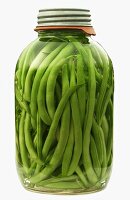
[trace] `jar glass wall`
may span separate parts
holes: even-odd
[[[111,173],[113,149],[113,72],[112,61],[104,49],[88,35],[84,32],[80,30],[63,30],[53,30],[39,31],[38,38],[26,47],[20,56],[17,63],[15,77],[15,108],[16,130],[16,156],[17,170],[22,183],[26,189],[43,192],[71,194],[96,191],[100,190],[105,187],[109,179]]]

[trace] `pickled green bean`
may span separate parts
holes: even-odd
[[[95,119],[93,118],[92,130],[95,141],[98,154],[100,163],[102,166],[103,158],[103,154],[104,156],[103,149],[103,140],[101,132],[101,130],[100,125],[99,127]]]
[[[24,169],[26,173],[28,173],[29,165],[29,159],[27,150],[25,142],[25,137],[24,128],[23,128],[24,126],[25,112],[23,109],[21,116],[19,127],[19,140],[20,150],[21,158],[23,166]]]
[[[62,98],[55,113],[55,115],[49,130],[49,132],[43,147],[43,156],[45,159],[47,155],[51,145],[53,141],[55,136],[55,132],[58,126],[59,121],[65,106],[68,100],[71,96],[76,90],[79,86],[74,86],[76,87],[72,87],[68,89]]]
[[[56,81],[58,74],[61,68],[62,68],[66,61],[67,57],[73,53],[73,50],[74,48],[72,44],[68,44],[68,45],[64,51],[65,51],[64,55],[62,51],[60,52],[63,54],[61,59],[58,58],[58,62],[56,64],[55,62],[54,68],[53,66],[49,74],[47,83],[46,94],[46,102],[49,115],[51,119],[53,119],[55,111],[55,106],[54,93]],[[61,57],[60,53],[59,56]]]
[[[30,44],[30,47],[27,52],[26,55],[22,69],[22,72],[20,77],[21,81],[21,86],[23,93],[24,91],[25,81],[27,72],[28,72],[30,65],[35,58],[35,57],[41,49],[42,47],[42,42],[39,41],[39,39],[36,39],[35,41]]]
[[[102,120],[102,124],[101,124],[104,135],[105,139],[105,143],[107,144],[108,136],[109,128],[110,128],[108,124],[107,118],[105,115]]]
[[[59,64],[59,59],[60,61],[63,57],[65,58],[71,54],[73,50],[73,46],[69,44],[67,46],[62,49],[62,50],[57,56],[51,63],[47,69],[44,75],[41,80],[40,85],[38,92],[38,111],[40,115],[40,116],[44,122],[45,123],[48,125],[50,125],[52,121],[52,120],[48,113],[46,109],[45,101],[46,99],[46,95],[50,96],[51,91],[48,91],[49,94],[46,94],[46,86],[49,74],[50,74],[52,68],[57,65],[58,62]],[[49,97],[53,99],[53,96]]]
[[[30,109],[28,104],[27,103],[23,98],[19,90],[16,88],[15,90],[16,98],[21,108],[25,110],[26,112],[30,113]]]
[[[83,86],[79,88],[77,93],[78,97],[79,107],[81,118],[81,126],[83,126],[84,118],[85,114],[86,98],[86,87],[85,82],[84,69],[84,65],[81,55],[77,55],[77,84],[79,85],[83,84]]]
[[[30,107],[32,116],[35,118],[33,119],[36,119],[35,115],[37,111],[37,101],[38,89],[40,85],[40,80],[41,82],[42,77],[46,70],[49,65],[53,60],[60,52],[66,45],[66,43],[63,43],[60,45],[52,52],[46,57],[37,70],[36,74],[34,78],[33,85],[32,83],[31,99]],[[51,122],[51,121],[47,116],[47,124],[50,124]],[[43,102],[44,104],[44,101]]]
[[[40,65],[43,61],[48,55],[48,51],[50,53],[52,51],[57,47],[57,42],[48,42],[41,50],[35,58],[31,64],[27,73],[25,81],[24,96],[25,99],[30,102],[31,98],[31,95],[32,83],[35,76],[35,74],[37,70],[40,66]]]
[[[92,160],[94,169],[98,177],[100,177],[101,173],[101,164],[100,163],[98,154],[97,149],[93,136],[91,135],[90,150]]]
[[[85,187],[84,186],[80,181],[76,182],[61,182],[63,181],[56,183],[50,183],[46,185],[43,186],[46,188],[57,189],[55,188],[60,189],[84,189]]]
[[[62,167],[62,176],[67,176],[68,171],[70,164],[73,152],[74,142],[74,131],[73,122],[71,119],[70,128],[70,133],[66,148],[63,156]]]
[[[101,85],[98,96],[96,104],[96,113],[97,121],[99,124],[100,120],[101,110],[102,105],[106,90],[107,90],[107,84],[109,76],[109,73],[108,60],[106,57],[103,56],[101,57],[103,61],[103,68],[104,66],[103,71],[103,77]]]
[[[25,123],[24,128],[25,126],[24,130],[25,134],[25,140],[26,146],[30,155],[30,157],[38,163],[41,164],[43,163],[38,157],[36,152],[34,148],[31,136],[30,129],[31,119],[28,113],[26,113]]]
[[[71,97],[70,101],[71,105],[72,115],[74,130],[74,151],[72,157],[72,161],[71,161],[68,173],[68,176],[73,174],[78,165],[79,160],[81,156],[82,150],[82,132],[81,125],[80,114],[78,102],[77,92],[74,92]],[[70,65],[71,70],[70,75],[70,87],[75,87],[76,85],[75,67],[73,60],[71,59],[69,63]]]

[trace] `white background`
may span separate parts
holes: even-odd
[[[130,198],[130,183],[130,114],[129,116],[130,108],[130,21],[129,23],[130,15],[128,0],[119,1],[119,0],[74,0],[31,0],[0,0],[0,198],[5,200],[10,199],[29,200],[56,199],[58,200],[62,198],[64,200],[72,199],[105,200],[116,199],[121,200]],[[37,37],[37,33],[32,30],[36,25],[38,9],[47,7],[65,7],[90,8],[92,13],[93,22],[97,35],[94,39],[101,43],[108,52],[112,59],[114,64],[115,78],[115,94],[114,133],[114,161],[113,172],[108,186],[104,191],[90,195],[74,196],[56,196],[31,193],[23,189],[18,179],[15,166],[15,142],[14,135],[15,137],[14,120],[14,99],[13,82],[15,65],[18,57],[23,48],[31,41]]]

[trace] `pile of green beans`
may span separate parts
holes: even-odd
[[[112,161],[113,147],[113,82],[113,72],[112,63],[109,57],[103,48],[98,44],[92,40],[79,40],[71,36],[64,36],[64,39],[54,37],[43,40],[38,39],[31,43],[27,47],[22,53],[17,63],[15,79],[16,119],[16,155],[18,172],[25,187],[38,189],[44,192],[44,189],[51,190],[90,190],[94,187],[100,187],[101,183],[109,179]]]

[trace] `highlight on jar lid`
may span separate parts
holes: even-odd
[[[71,9],[65,8],[67,9],[60,8],[62,9],[57,8],[59,9],[43,9],[39,10],[38,19],[38,26],[84,26],[91,27],[91,17],[90,10],[84,9]]]

